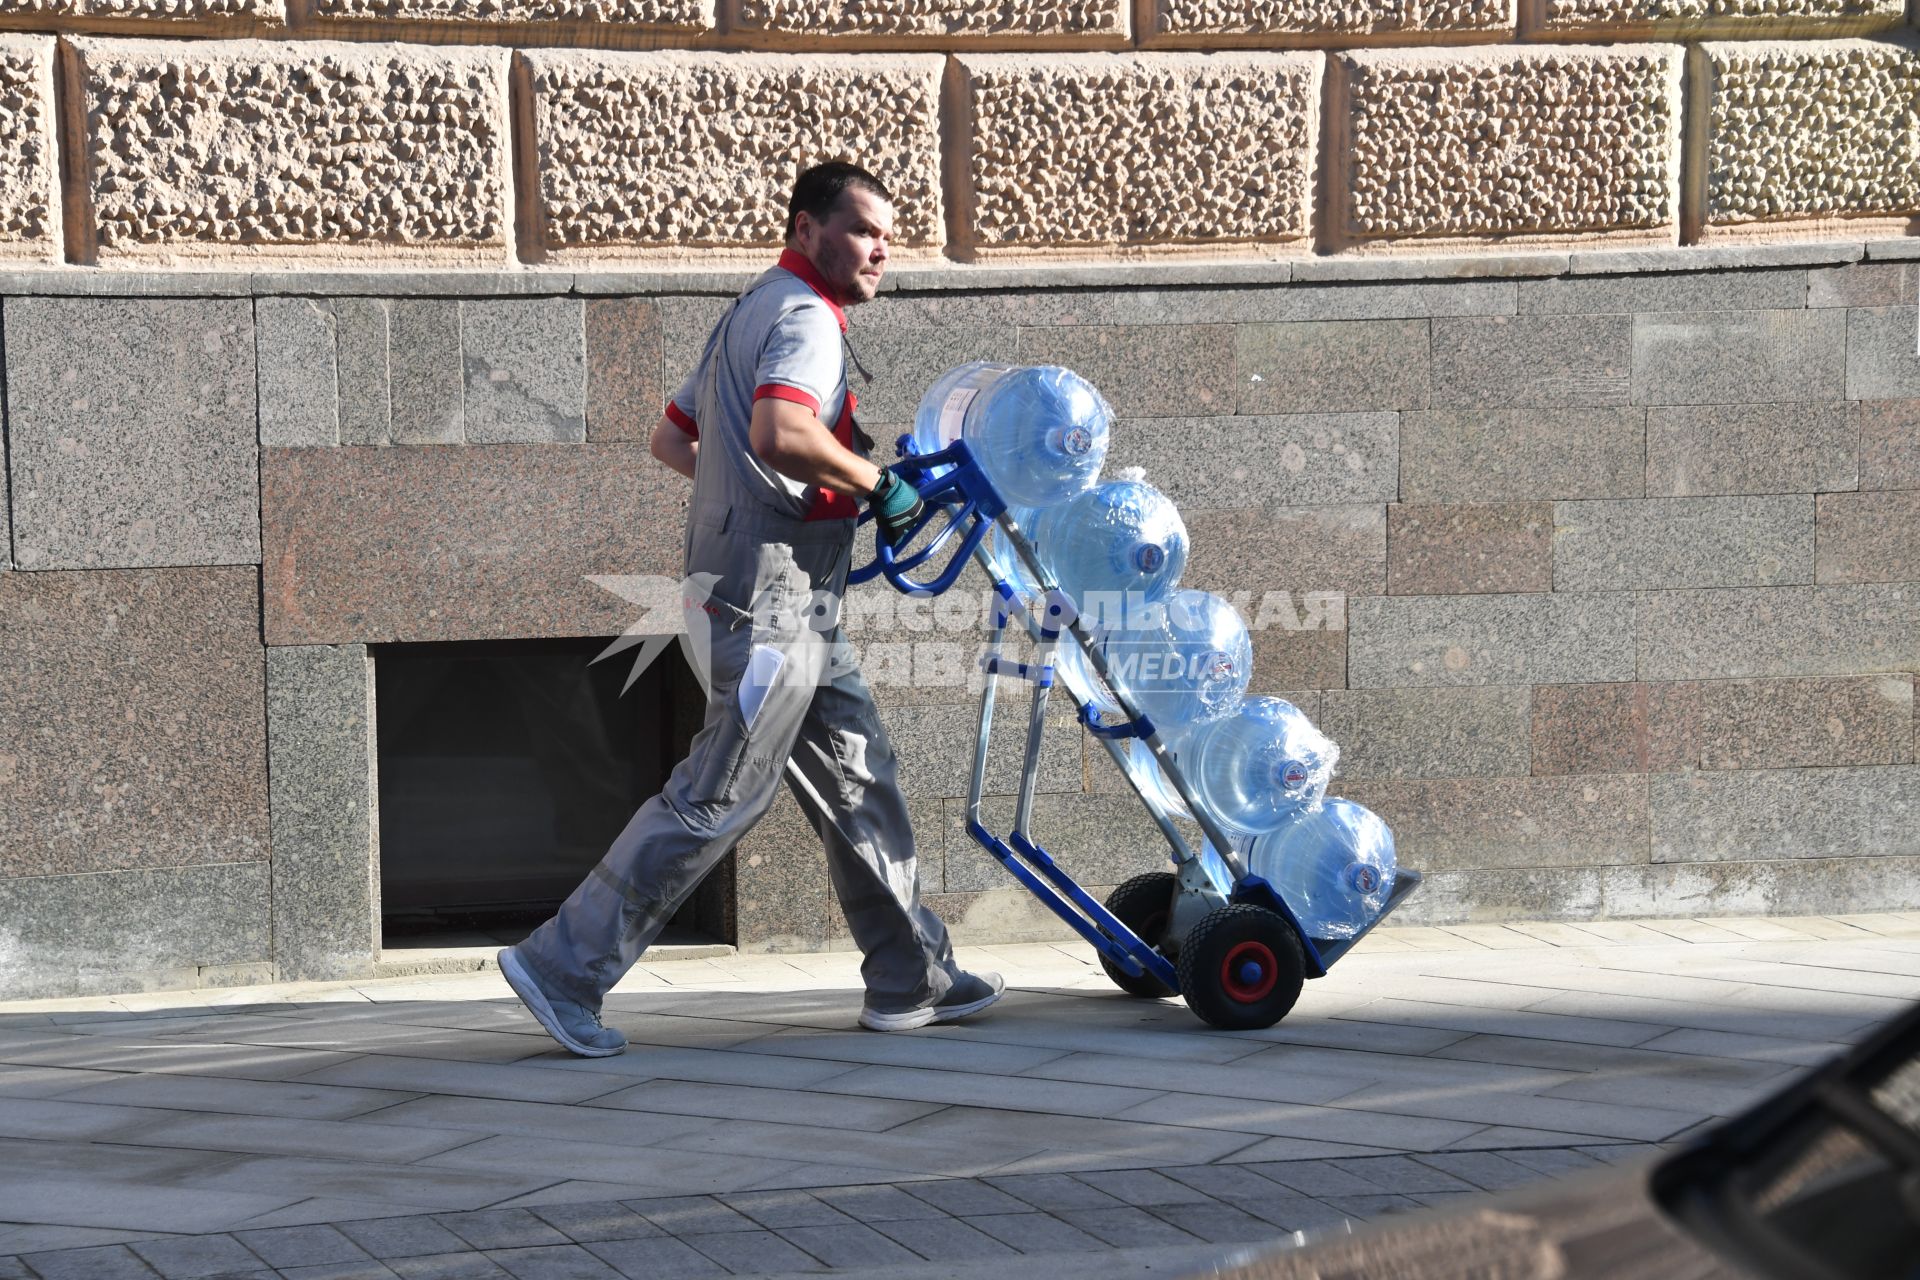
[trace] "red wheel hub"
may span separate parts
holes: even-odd
[[[1255,1003],[1271,993],[1278,982],[1278,962],[1271,948],[1259,941],[1245,941],[1234,946],[1223,960],[1220,974],[1222,988],[1229,997],[1241,1003]]]

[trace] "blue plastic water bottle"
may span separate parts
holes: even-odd
[[[1137,597],[1142,602],[1162,601],[1173,594],[1188,557],[1188,537],[1183,521],[1170,498],[1146,482],[1137,468],[1119,478],[1098,484],[1060,505],[1042,510],[1032,533],[1043,563],[1058,584],[1075,602],[1083,616],[1097,616],[1100,610]]]
[[[1109,618],[1094,638],[1114,678],[1163,735],[1231,713],[1243,696],[1252,672],[1252,646],[1244,623],[1229,601],[1204,591],[1181,589],[1163,602],[1124,608],[1116,626]],[[1057,665],[1069,668],[1090,688],[1096,684],[1077,648],[1068,640],[1058,649]],[[1091,699],[1101,711],[1118,713],[1119,704],[1097,688]]]
[[[987,540],[989,559],[998,575],[1008,581],[1025,601],[1033,603],[1040,594],[1039,584],[1014,549],[1010,541],[997,524]],[[1031,544],[1034,540],[1036,527],[1043,510],[1013,505],[1006,513]]]
[[[1278,828],[1257,837],[1250,848],[1249,870],[1269,882],[1295,914],[1304,932],[1314,939],[1337,940],[1353,937],[1380,914],[1392,889],[1396,867],[1392,832],[1380,818],[1358,804],[1334,796],[1313,809],[1296,809]]]
[[[1223,826],[1250,833],[1268,832],[1280,826],[1296,809],[1317,804],[1323,798],[1340,751],[1296,706],[1278,697],[1260,696],[1244,699],[1234,713],[1197,728],[1182,753],[1180,764],[1203,806]]]
[[[917,409],[912,439],[923,454],[941,449],[958,437],[965,439],[1000,495],[1013,505],[1044,507],[1063,502],[1095,483],[1106,453],[1113,412],[1091,383],[1059,365],[1014,367],[980,362],[949,371],[933,384]]]

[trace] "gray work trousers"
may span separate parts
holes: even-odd
[[[711,513],[695,508],[688,529],[687,652],[708,691],[705,722],[661,793],[641,805],[600,862],[552,918],[515,949],[548,989],[595,1010],[709,871],[771,807],[783,772],[824,843],[833,886],[863,960],[868,1005],[885,1012],[910,1008],[942,997],[958,973],[944,924],[921,904],[913,838],[892,750],[866,684],[837,625],[851,550],[851,520],[803,522],[745,504]]]

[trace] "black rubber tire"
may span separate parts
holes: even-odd
[[[1181,943],[1177,969],[1184,997],[1195,1014],[1213,1026],[1228,1030],[1262,1029],[1276,1024],[1293,1008],[1305,982],[1305,959],[1300,940],[1291,925],[1277,913],[1249,904],[1234,904],[1212,911],[1199,922]]]
[[[1158,948],[1165,937],[1177,888],[1176,876],[1167,872],[1153,872],[1135,876],[1117,887],[1106,900],[1106,908],[1150,946]],[[1101,964],[1108,977],[1125,993],[1143,999],[1165,999],[1177,993],[1149,972],[1133,977],[1102,955]]]

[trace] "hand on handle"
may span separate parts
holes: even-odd
[[[878,481],[867,497],[878,535],[888,547],[898,550],[924,512],[924,503],[915,487],[891,470],[882,470]]]

